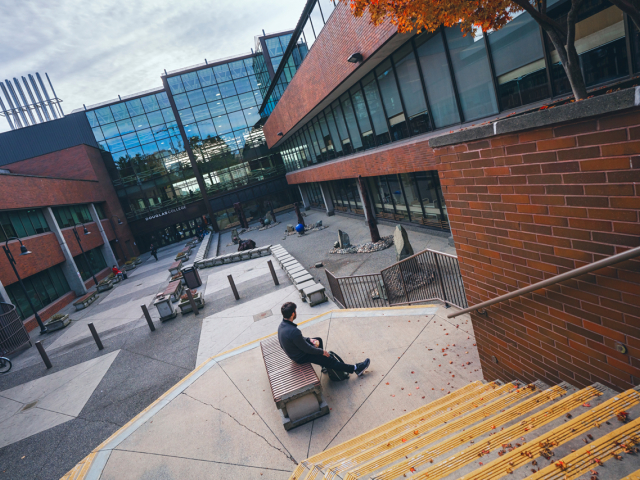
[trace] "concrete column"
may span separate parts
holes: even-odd
[[[0,302],[7,303],[11,303],[8,294],[5,289],[1,281],[0,282]]]
[[[93,220],[96,224],[100,234],[103,240],[103,244],[100,248],[102,254],[106,262],[108,267],[110,268],[114,265],[118,265],[117,259],[112,250],[107,236],[104,230],[100,219],[93,203],[89,204],[89,209],[91,216]]]
[[[60,248],[65,258],[65,262],[61,264],[62,271],[71,289],[79,296],[86,294],[87,290],[71,254],[70,250],[58,225],[52,210],[49,206],[42,210],[45,218],[50,229],[55,235],[59,243]]]
[[[366,200],[364,197],[364,193],[360,187],[360,183],[356,181],[357,188],[360,196],[362,205],[363,205],[363,209],[365,218],[365,224],[368,224],[369,220],[369,213],[365,207],[367,198]],[[372,219],[375,224],[376,220],[374,217],[373,219]]]
[[[306,185],[300,184],[298,184],[298,186],[302,200],[302,203],[305,211],[310,210],[311,207],[310,204],[307,191]]]
[[[327,216],[333,216],[335,212],[334,205],[331,198],[326,182],[320,182],[321,189],[326,209]]]

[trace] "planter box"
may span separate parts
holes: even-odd
[[[185,301],[181,300],[178,305],[180,309],[182,314],[188,313],[192,312],[192,308],[190,303],[188,299]],[[194,296],[194,301],[198,309],[203,308],[205,302],[200,293]]]
[[[178,274],[182,266],[182,261],[180,260],[172,263],[169,267],[169,269],[168,269],[172,276]]]
[[[135,269],[136,267],[136,265],[134,264],[125,264],[124,266],[124,270],[126,271],[130,271]]]
[[[105,291],[107,291],[113,288],[113,284],[112,281],[109,281],[105,283],[99,283],[97,287],[97,291],[101,293]]]
[[[178,261],[180,260],[184,262],[188,261],[189,257],[189,254],[185,254],[187,255],[180,255],[175,257],[175,260]]]
[[[49,332],[52,332],[66,327],[71,321],[68,314],[65,314],[63,317],[56,320],[51,319],[47,320],[44,324]]]
[[[142,263],[142,260],[139,258],[137,258],[134,263],[136,265],[138,265]]]
[[[75,301],[73,305],[74,305],[77,311],[87,308],[90,304],[94,302],[98,297],[97,291],[93,291],[85,295],[79,299]]]
[[[154,303],[154,305],[158,311],[160,318],[161,322],[175,318],[177,314],[170,297],[164,296],[160,296]]]
[[[183,291],[183,279],[170,282],[166,289],[163,291],[162,296],[168,297],[173,303],[178,302]]]

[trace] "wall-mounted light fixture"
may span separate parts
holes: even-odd
[[[352,55],[346,60],[350,63],[358,63],[362,62],[363,58],[362,54],[358,52],[357,53],[350,54]]]
[[[278,132],[277,135],[279,136],[283,136],[283,132]]]

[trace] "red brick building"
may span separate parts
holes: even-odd
[[[93,284],[92,273],[100,280],[110,273],[111,266],[135,255],[138,251],[88,123],[83,115],[71,115],[64,118],[5,133],[0,136],[0,238],[2,245],[7,244],[16,262],[16,268],[25,285],[32,303],[44,321],[78,296],[84,295]],[[0,255],[0,296],[2,300],[16,305],[29,331],[36,327],[34,316],[5,253]],[[20,240],[32,254],[20,256]],[[86,261],[74,232],[75,228],[86,256]]]
[[[412,223],[452,233],[469,306],[475,305],[640,245],[640,115],[635,88],[549,109],[539,108],[566,95],[561,72],[553,68],[547,42],[540,37],[542,58],[525,65],[528,52],[510,57],[503,44],[517,44],[517,39],[509,36],[529,20],[521,16],[513,21],[515,26],[477,40],[460,38],[452,29],[418,35],[398,35],[392,25],[372,26],[367,18],[353,19],[346,4],[335,8],[263,127],[269,146],[280,148],[289,171],[287,182],[298,185],[308,205],[363,215],[362,196],[367,195],[377,218]],[[633,259],[488,307],[486,315],[471,314],[486,378],[529,381],[538,378],[554,383],[564,380],[580,387],[598,381],[621,390],[640,383],[640,261]],[[595,78],[586,66],[592,51],[580,50],[586,82],[594,88],[630,77],[635,65],[623,74]],[[623,14],[604,4],[583,14],[579,21],[608,18],[629,21]],[[362,192],[354,180],[361,174],[369,191]],[[535,74],[537,91],[523,80]],[[596,47],[604,53],[613,43]]]

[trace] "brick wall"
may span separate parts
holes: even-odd
[[[28,255],[20,256],[20,243],[16,240],[9,242],[9,248],[16,261],[16,268],[21,278],[25,278],[29,276],[63,262],[65,260],[56,238],[54,234],[50,232],[29,237],[22,240],[24,244],[32,253]],[[5,254],[4,251],[0,251],[0,280],[4,286],[10,285],[18,281]]]
[[[96,173],[89,162],[87,162],[87,149],[96,150],[95,148],[82,145],[78,145],[73,147],[18,162],[12,163],[4,166],[12,173],[30,175],[34,175],[55,178],[78,179],[91,180],[98,180]]]
[[[85,226],[90,233],[85,236],[82,226],[78,225],[76,228],[80,241],[85,252],[100,246],[104,243],[96,224],[93,222],[85,224]],[[70,227],[61,229],[63,236],[72,255],[74,257],[81,254],[82,252],[73,231],[73,227]]]
[[[620,252],[640,244],[640,109],[491,138],[432,150],[427,135],[287,174],[289,184],[432,169],[438,170],[470,306]],[[529,381],[539,378],[553,383],[565,380],[580,387],[598,381],[621,390],[640,383],[640,260],[628,261],[489,308],[487,317],[473,313],[472,317],[485,378],[518,379]],[[628,354],[617,353],[616,342],[627,346]]]
[[[269,147],[273,146],[280,138],[278,132],[286,133],[292,128],[359,67],[346,61],[351,54],[358,52],[362,54],[365,61],[396,33],[396,27],[389,22],[376,27],[371,24],[367,13],[360,18],[354,18],[348,5],[339,3],[316,40],[307,56],[264,126],[264,133]]]

